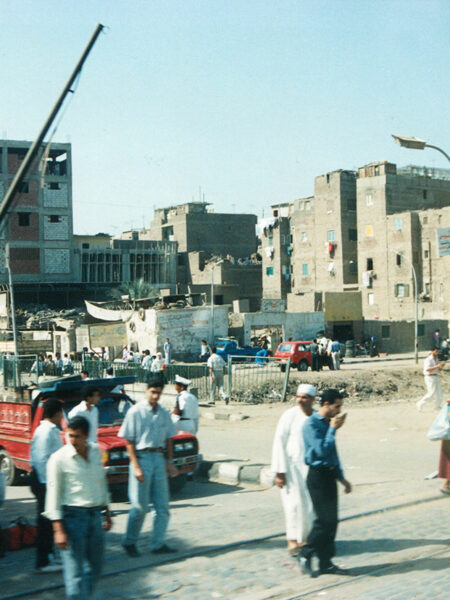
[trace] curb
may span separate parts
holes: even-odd
[[[235,485],[243,484],[246,485],[256,485],[267,488],[271,488],[274,484],[274,477],[269,465],[259,464],[248,464],[241,462],[219,462],[204,460],[199,464],[198,475],[211,481],[215,481]]]
[[[351,364],[374,363],[387,362],[396,361],[400,361],[413,360],[415,356],[407,357],[395,357],[377,358],[379,359],[371,358],[364,358],[357,360],[352,359],[348,360],[344,357],[342,363],[343,364]],[[419,361],[423,358],[419,354]]]

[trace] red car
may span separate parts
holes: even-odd
[[[135,377],[120,377],[105,379],[95,379],[82,381],[79,376],[74,376],[47,382],[33,391],[29,398],[4,401],[0,399],[0,471],[5,474],[7,484],[12,485],[18,482],[22,473],[30,471],[30,445],[33,434],[42,419],[44,404],[47,398],[56,396],[63,404],[63,428],[69,411],[81,401],[82,386],[94,385],[101,390],[102,397],[98,405],[99,413],[98,442],[108,482],[112,487],[128,482],[128,458],[125,446],[125,440],[117,435],[126,413],[135,402],[125,394],[110,392],[115,386],[133,382]],[[168,453],[171,457],[171,462],[177,466],[180,474],[176,477],[169,480],[171,491],[178,491],[184,485],[188,473],[192,473],[203,457],[197,452],[199,448],[196,436],[179,430],[177,435],[168,441]],[[65,444],[65,434],[61,431],[61,439]]]
[[[313,341],[287,341],[280,344],[277,349],[274,356],[283,368],[283,363],[287,362],[290,357],[290,365],[300,371],[307,371],[309,366],[311,368],[311,353],[310,346]]]

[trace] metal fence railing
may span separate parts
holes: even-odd
[[[39,376],[44,374],[43,367],[43,362],[38,360],[38,355],[27,355],[16,357],[12,356],[8,356],[4,354],[1,358],[1,379],[3,388],[8,389],[16,389],[38,383]]]
[[[246,357],[244,363],[241,357],[236,357],[228,356],[228,373],[227,377],[228,385],[228,394],[233,401],[256,403],[283,401],[285,400],[290,369],[290,358],[285,363],[281,363],[272,357]]]

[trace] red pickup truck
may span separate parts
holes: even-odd
[[[44,403],[50,397],[57,397],[63,404],[63,411],[65,418],[72,408],[81,401],[82,388],[87,385],[94,385],[101,390],[102,397],[98,405],[99,415],[98,441],[108,481],[111,487],[128,482],[128,457],[126,453],[125,440],[117,435],[126,413],[135,402],[128,396],[121,393],[111,393],[114,388],[134,381],[135,377],[120,377],[104,379],[82,380],[78,375],[45,382],[38,388],[26,390],[24,397],[16,400],[0,400],[0,471],[5,474],[8,486],[16,484],[24,473],[30,472],[30,446],[33,434],[42,419]],[[179,476],[169,479],[172,493],[180,490],[186,481],[187,474],[192,473],[203,457],[198,453],[199,446],[196,436],[179,430],[177,435],[167,441],[173,457],[172,461],[180,472]],[[65,444],[65,436],[63,430],[60,435]],[[63,418],[63,429],[66,422]]]

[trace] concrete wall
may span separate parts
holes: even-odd
[[[414,352],[414,321],[400,321],[364,320],[364,333],[367,338],[374,335],[377,341],[378,348],[380,352],[395,353]],[[440,329],[442,337],[448,337],[449,326],[447,320],[420,320],[419,324],[420,334],[418,340],[419,350],[429,350],[432,346],[433,334],[436,329]]]
[[[129,344],[138,347],[140,351],[148,349],[153,353],[158,351],[162,352],[165,339],[168,336],[172,344],[173,358],[180,361],[197,359],[200,352],[200,343],[202,338],[211,341],[211,312],[210,307],[191,308],[160,310],[149,309],[145,311],[145,317],[143,321],[136,312],[127,324],[127,334]],[[228,318],[229,306],[215,306],[214,311],[214,338],[228,336]]]
[[[291,336],[294,340],[305,339],[313,339],[318,331],[325,327],[324,312],[306,313],[292,313],[286,312],[282,313],[276,312],[272,313],[266,312],[257,312],[255,313],[243,313],[241,317],[243,328],[243,344],[250,345],[252,334],[252,328],[277,327],[281,327],[283,332],[283,339],[287,339]]]
[[[361,292],[325,292],[324,295],[325,321],[330,322],[337,321],[341,322],[352,321],[357,321],[362,319]]]

